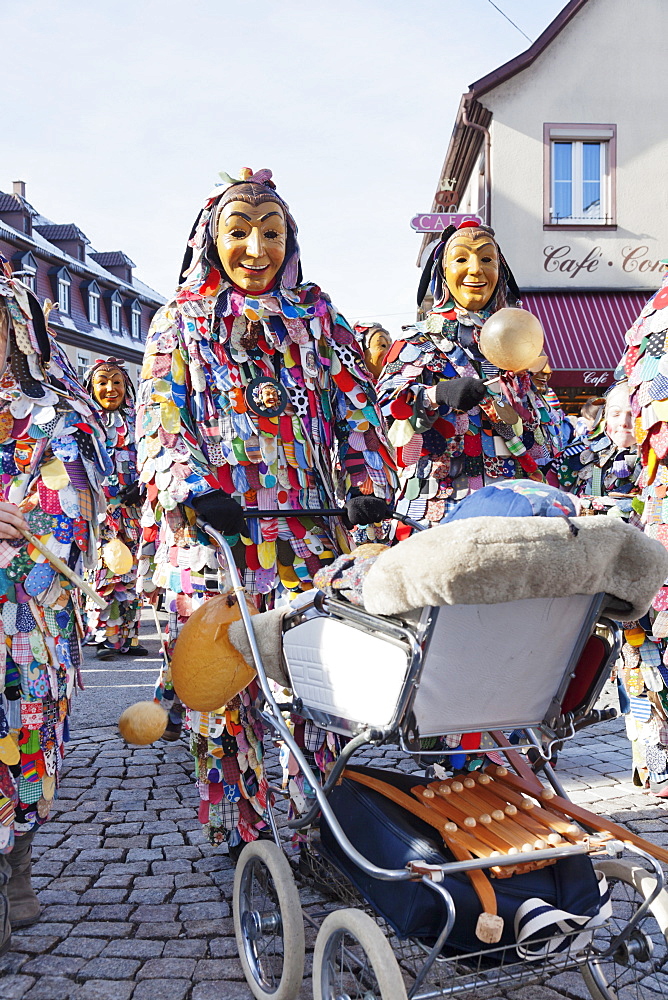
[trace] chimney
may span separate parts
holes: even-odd
[[[22,197],[20,198],[25,198],[26,192],[26,187],[25,182],[18,180],[13,182],[13,194]]]

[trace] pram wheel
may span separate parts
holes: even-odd
[[[594,1000],[647,1000],[651,997],[664,995],[668,962],[668,893],[663,889],[640,921],[612,956],[600,958],[590,958],[582,968],[583,978]],[[594,945],[604,947],[621,931],[656,886],[656,877],[636,863],[607,859],[595,862],[595,868],[603,873],[608,881],[612,905],[612,918],[594,933]]]
[[[301,987],[304,970],[305,945],[303,920],[300,899],[290,866],[283,852],[273,841],[258,840],[244,846],[236,867],[233,891],[233,919],[238,950],[243,970],[253,995],[259,1000],[294,1000]]]
[[[314,1000],[406,1000],[407,994],[398,964],[387,939],[375,921],[364,911],[356,909],[342,909],[330,913],[322,923],[316,941],[313,959],[313,984]]]

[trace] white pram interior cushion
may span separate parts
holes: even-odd
[[[573,534],[565,517],[511,517],[489,516],[454,521],[415,534],[379,555],[367,574],[363,587],[364,606],[372,614],[399,615],[424,606],[467,604],[491,604],[535,598],[606,592],[625,604],[623,612],[610,608],[610,615],[627,621],[644,616],[668,574],[668,553],[660,543],[647,537],[635,527],[611,518],[579,518],[570,521],[579,529]]]

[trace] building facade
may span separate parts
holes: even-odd
[[[95,358],[113,356],[125,361],[131,377],[136,384],[141,367],[145,340],[152,317],[165,300],[161,295],[140,281],[134,274],[134,264],[123,251],[94,252],[85,234],[74,224],[55,224],[38,213],[27,200],[24,182],[16,181],[11,194],[0,192],[0,251],[10,262],[13,269],[36,294],[42,305],[48,299],[55,305],[49,316],[50,327],[80,375]]]
[[[663,180],[668,154],[668,125],[663,81],[668,81],[665,41],[668,36],[668,4],[663,0],[571,0],[529,49],[471,85],[462,98],[431,211],[471,212],[492,225],[522,290],[524,306],[541,318],[554,374],[551,385],[572,406],[608,386],[623,348],[623,337],[651,292],[659,286],[668,249],[668,192]],[[424,237],[423,249],[433,237]]]

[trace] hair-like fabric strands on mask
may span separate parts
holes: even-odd
[[[83,382],[84,386],[91,395],[93,395],[93,378],[95,374],[104,369],[118,369],[123,378],[125,387],[126,399],[120,409],[125,409],[135,399],[135,389],[125,365],[125,360],[112,357],[106,358],[108,359],[97,358],[87,370],[84,375]]]
[[[207,198],[192,227],[183,260],[179,277],[179,285],[190,287],[200,287],[211,277],[211,287],[217,284],[216,291],[222,290],[225,285],[233,286],[221,263],[216,246],[218,218],[223,206],[237,197],[241,200],[245,200],[244,188],[251,188],[256,199],[275,202],[280,205],[285,215],[288,232],[285,259],[278,273],[274,289],[284,292],[301,283],[302,273],[297,235],[297,226],[286,202],[278,194],[270,170],[264,169],[249,175],[249,180],[236,180],[224,185],[217,185]],[[229,175],[221,173],[221,177],[229,179]],[[260,182],[257,177],[264,177]],[[217,275],[219,282],[214,282]]]
[[[500,291],[506,305],[512,305],[521,298],[521,293],[513,274],[499,246],[492,229],[484,225],[471,226],[467,223],[457,228],[450,226],[444,230],[440,239],[434,246],[428,257],[423,269],[418,288],[417,305],[421,306],[428,291],[432,291],[435,305],[439,305],[448,294],[442,270],[442,262],[448,242],[456,233],[464,231],[481,231],[491,237],[497,248],[500,267],[499,282],[491,298],[489,305],[500,305],[496,301]]]

